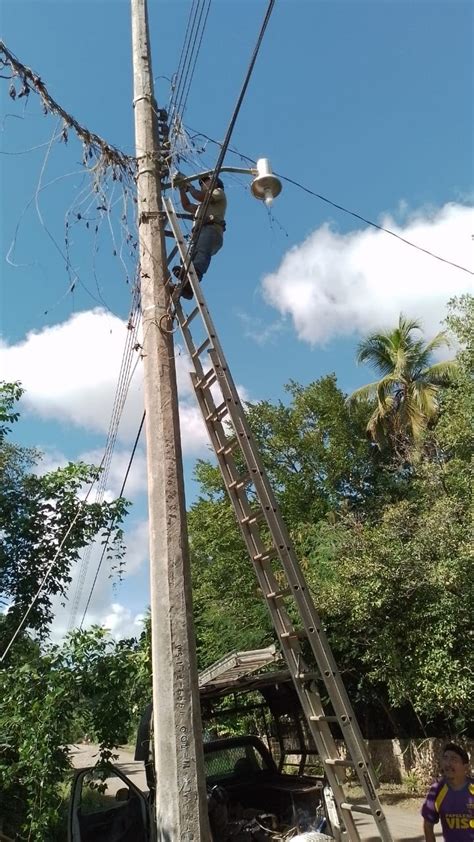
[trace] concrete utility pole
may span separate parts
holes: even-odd
[[[170,296],[164,285],[167,275],[164,241],[160,176],[160,154],[150,52],[146,0],[132,0],[132,23],[136,149],[138,164],[138,207],[142,310],[150,539],[154,754],[157,784],[157,837],[160,842],[208,842],[210,835],[208,823],[197,672],[193,623],[189,557],[173,338],[160,330],[160,319],[167,311]]]

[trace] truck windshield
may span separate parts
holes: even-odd
[[[222,781],[229,778],[234,778],[251,775],[263,770],[267,770],[268,767],[264,759],[254,746],[250,745],[238,745],[214,750],[205,753],[205,766],[207,783],[211,784]]]

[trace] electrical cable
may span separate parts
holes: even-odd
[[[176,93],[182,69],[183,59],[186,44],[191,23],[191,19],[194,7],[198,0],[193,0],[193,2],[188,16],[188,20],[178,65],[177,71],[173,74],[171,82],[171,93],[168,105],[168,114],[171,115],[176,97]]]
[[[404,243],[440,261],[469,274],[474,276],[474,271],[462,265],[445,258],[407,239],[388,228],[372,221],[355,211],[351,210],[321,194],[314,191],[297,181],[276,171],[274,174],[281,179],[297,187],[310,195],[355,218],[367,225],[392,236]],[[195,136],[200,136],[221,148],[223,144],[207,135],[188,126],[189,131],[196,132]],[[229,147],[229,151],[233,154],[237,155],[240,159],[255,165],[256,160],[244,154],[233,148]]]
[[[17,92],[13,80],[9,92],[12,99],[24,97],[26,101],[31,91],[35,91],[41,99],[45,113],[50,112],[59,116],[63,121],[63,128],[61,135],[66,143],[68,132],[72,128],[83,143],[85,149],[89,155],[95,155],[97,162],[96,166],[113,166],[119,172],[132,175],[135,164],[135,158],[125,155],[118,149],[105,141],[96,134],[79,124],[77,120],[57,103],[50,95],[40,76],[20,62],[6,46],[4,42],[0,40],[0,68],[9,67],[12,71],[12,78],[22,83],[21,91]]]
[[[43,591],[45,585],[56,563],[62,549],[74,526],[85,506],[94,486],[98,478],[97,474],[91,483],[84,499],[79,502],[77,511],[60,543],[54,556],[47,568],[38,588],[5,649],[0,658],[0,663],[2,663],[13,644],[23,628],[28,617],[32,609]]]
[[[181,123],[184,115],[190,90],[202,44],[211,5],[211,0],[207,0],[207,7],[199,38],[199,42],[194,52],[194,47],[198,37],[201,21],[205,6],[205,2],[202,6],[194,41],[193,43],[194,58],[190,58],[190,60],[184,80],[181,98],[176,110]],[[193,62],[191,67],[191,61]]]
[[[170,102],[169,114],[170,120],[170,127],[177,111],[177,104],[182,92],[182,86],[185,70],[192,60],[192,53],[189,55],[191,44],[194,34],[199,8],[201,8],[201,16],[203,5],[206,0],[193,0],[192,6],[189,15],[180,61],[176,75],[176,80],[173,93]]]
[[[138,360],[132,372],[131,369],[133,354],[139,346],[137,337],[140,324],[139,311],[139,291],[137,286],[132,295],[132,303],[127,326],[128,332],[123,352],[121,364],[107,436],[104,454],[101,464],[102,468],[96,494],[96,503],[102,503],[108,479],[113,454],[115,447],[121,418],[131,382]],[[93,545],[89,544],[84,551],[79,568],[79,573],[72,601],[68,628],[71,629],[74,625],[86,578]]]
[[[204,200],[199,206],[199,217],[193,230],[184,263],[184,273],[186,276],[191,260],[192,250],[200,234],[206,218],[207,211],[230,141],[250,80],[267,27],[275,4],[275,0],[269,0],[266,12],[248,68],[244,80],[237,102],[235,107],[212,175],[210,184],[207,190],[207,194]]]
[[[103,548],[98,564],[86,604],[79,627],[81,630],[91,601],[91,600],[106,551],[108,546],[108,543],[114,524],[113,520],[109,527],[105,540]],[[118,496],[122,498],[126,484],[136,451],[145,419],[145,413],[144,411],[138,430],[130,457],[120,491]]]

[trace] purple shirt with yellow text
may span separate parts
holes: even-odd
[[[452,789],[443,778],[432,785],[425,800],[421,812],[424,819],[432,824],[436,824],[440,819],[444,838],[448,842],[474,842],[474,778],[468,778],[464,786],[460,789]]]

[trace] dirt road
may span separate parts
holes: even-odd
[[[420,812],[421,801],[417,799],[404,800],[401,804],[383,803],[385,813],[393,838],[397,842],[423,842],[422,823]],[[142,790],[147,790],[143,766],[141,762],[135,762],[130,751],[120,749],[115,765]],[[81,744],[72,747],[72,761],[76,768],[94,765],[97,759],[97,746]],[[360,815],[357,819],[357,824],[362,839],[366,842],[378,842],[379,837],[375,832],[375,827],[370,817]],[[441,842],[442,838],[440,831],[436,833],[437,839]]]

